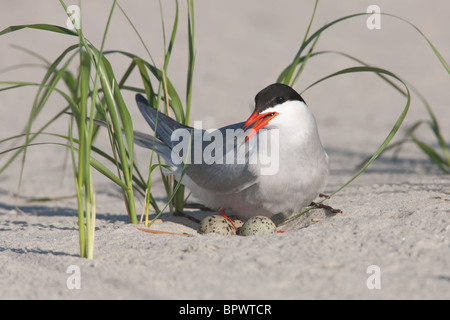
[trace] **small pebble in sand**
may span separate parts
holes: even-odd
[[[271,234],[276,232],[276,226],[271,219],[264,216],[255,216],[246,221],[243,225],[239,230],[239,235],[243,236],[247,236],[261,234]]]

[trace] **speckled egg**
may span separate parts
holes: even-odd
[[[236,217],[230,217],[230,218],[235,226],[238,230],[243,226],[244,222],[238,218]]]
[[[239,235],[246,236],[261,234],[271,234],[276,232],[276,226],[271,219],[264,216],[255,216],[246,221],[243,225],[239,230]]]
[[[223,235],[236,235],[236,231],[232,224],[226,219],[220,215],[211,215],[213,216],[208,216],[203,219],[200,224],[198,231],[200,234],[215,233]]]

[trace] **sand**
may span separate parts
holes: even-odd
[[[246,237],[197,234],[195,223],[164,213],[161,218],[165,222],[152,225],[152,229],[189,235],[148,234],[129,224],[119,188],[98,174],[94,175],[97,207],[94,260],[79,258],[76,199],[72,198],[48,202],[27,202],[32,198],[72,196],[76,192],[66,151],[54,146],[42,146],[29,149],[21,189],[17,195],[21,158],[0,176],[0,299],[450,299],[450,179],[436,168],[416,146],[407,143],[395,160],[390,152],[378,159],[358,178],[326,203],[343,210],[343,214],[331,215],[321,208],[280,227],[286,233]],[[295,55],[306,29],[313,6],[312,1],[228,1],[196,1],[196,61],[191,120],[203,120],[204,129],[244,120],[251,112],[254,94],[273,81]],[[330,178],[326,192],[331,193],[353,176],[359,163],[376,150],[390,130],[406,103],[404,98],[370,73],[333,78],[301,94],[316,116],[322,141],[330,157]],[[450,142],[449,77],[423,38],[410,26],[388,17],[382,17],[380,30],[368,30],[365,17],[342,22],[321,37],[317,49],[342,51],[397,74],[418,89],[427,99],[439,120],[445,140]],[[382,11],[398,15],[412,22],[424,32],[448,61],[450,49],[448,39],[450,3],[442,3],[431,8],[426,0],[414,1],[376,1]],[[0,37],[0,69],[19,64],[37,62],[31,56],[10,46],[14,44],[32,49],[52,61],[75,39],[29,30]],[[33,1],[34,10],[24,10],[29,1],[15,1],[1,6],[0,29],[19,24],[50,23],[66,26],[64,13],[57,3]],[[0,92],[0,139],[18,134],[25,126],[37,88]],[[143,36],[156,61],[163,55],[158,2],[132,1],[122,5]],[[183,97],[186,77],[186,7],[182,1],[177,41],[168,75]],[[295,89],[301,91],[317,79],[356,63],[335,54],[311,59]],[[116,10],[107,44],[107,49],[121,49],[148,57],[120,11]],[[342,2],[320,1],[313,30],[341,16],[364,11],[372,2],[355,0]],[[83,2],[83,20],[86,36],[96,45],[100,44],[109,8],[101,1],[93,3]],[[414,94],[410,111],[394,142],[403,137],[408,127],[419,120],[429,120],[426,110]],[[0,80],[40,81],[44,73],[43,68],[28,68],[0,73]],[[61,108],[63,100],[55,95],[38,118],[36,128]],[[124,92],[136,129],[148,130],[134,103],[132,93]],[[126,70],[129,61],[115,55],[111,60],[118,76]],[[160,204],[164,204],[165,198],[160,178],[155,174],[153,191]],[[417,133],[423,140],[436,146],[436,142],[424,124]],[[137,162],[145,169],[149,152],[136,147]],[[65,133],[68,122],[61,120],[47,131]],[[167,30],[171,27],[173,6],[165,4]],[[212,213],[190,210],[194,216],[202,217]],[[72,287],[78,273],[80,290]],[[143,201],[139,196],[136,202],[139,211]],[[12,145],[0,144],[0,151]],[[106,148],[107,140],[98,142]]]

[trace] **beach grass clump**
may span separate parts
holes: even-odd
[[[42,145],[33,141],[41,135],[49,135],[64,140],[60,142],[48,142],[68,148],[71,155],[77,196],[80,240],[80,256],[89,258],[93,257],[95,218],[95,195],[92,178],[91,168],[95,169],[115,183],[121,188],[125,206],[131,223],[138,224],[135,202],[135,190],[146,197],[146,225],[150,224],[148,217],[149,205],[160,215],[166,207],[160,209],[151,193],[151,173],[164,165],[159,162],[153,164],[153,152],[149,167],[149,178],[145,179],[136,165],[133,152],[134,134],[132,121],[122,95],[123,89],[145,94],[153,107],[158,108],[162,103],[166,114],[171,110],[179,122],[189,124],[191,96],[195,61],[194,38],[194,13],[193,0],[188,0],[188,60],[186,102],[184,107],[176,90],[166,75],[178,27],[178,1],[175,1],[176,7],[175,17],[169,43],[165,43],[166,35],[163,36],[165,46],[164,59],[158,67],[138,32],[118,2],[113,0],[100,49],[84,37],[82,21],[75,21],[64,1],[59,2],[76,28],[73,30],[56,25],[40,24],[11,26],[0,32],[0,37],[24,29],[30,29],[61,34],[75,38],[77,42],[64,50],[54,62],[48,62],[46,72],[40,83],[9,81],[2,81],[2,91],[30,86],[39,87],[24,133],[0,141],[1,144],[11,140],[25,139],[22,144],[1,152],[2,154],[13,153],[0,170],[1,175],[18,156],[22,155],[22,173],[28,147]],[[150,62],[126,51],[105,51],[104,46],[112,20],[113,14],[117,7],[124,14],[138,35],[149,55]],[[33,124],[38,115],[42,113],[51,94],[59,94],[64,98],[67,104],[38,129],[34,129]],[[163,177],[170,206],[182,212],[184,204],[184,189],[180,181],[170,181],[170,177]],[[107,57],[113,54],[119,54],[129,59],[129,65],[122,77],[118,78]],[[94,146],[100,128],[97,120],[102,121],[107,128],[111,148],[109,152]],[[67,135],[49,133],[45,130],[56,121],[67,121],[67,112],[71,117],[67,130]],[[138,71],[143,82],[141,88],[129,86],[127,81],[134,70]],[[77,63],[76,72],[70,71],[69,65]],[[108,165],[113,164],[116,173],[109,169]],[[64,83],[65,90],[58,88],[60,83]],[[35,52],[25,49],[33,55],[38,56]],[[162,19],[163,18],[162,3],[160,2]]]

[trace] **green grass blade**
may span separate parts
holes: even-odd
[[[121,88],[122,89],[125,83],[128,79],[132,72],[135,68],[136,67],[136,63],[133,59],[132,61],[127,69],[119,82],[119,88]]]
[[[149,75],[145,66],[145,65],[141,59],[133,59],[133,61],[138,67],[138,68],[144,88],[145,93],[148,101],[149,101],[151,106],[157,107],[158,103],[157,102],[157,98],[154,91]]]
[[[450,174],[450,166],[442,159],[438,153],[434,151],[434,149],[424,143],[415,137],[415,136],[411,135],[411,137],[415,144],[428,156],[430,160],[436,164],[441,170],[447,174]]]
[[[30,115],[28,123],[28,127],[30,127],[33,121],[40,112],[55,88],[61,78],[63,77],[66,70],[72,61],[78,54],[78,50],[73,53],[68,59],[61,69],[58,69],[59,66],[71,51],[78,49],[78,45],[73,45],[64,50],[50,66],[47,71],[43,78],[39,89],[36,95]]]
[[[301,54],[304,49],[308,45],[307,41],[308,35],[314,19],[318,4],[319,0],[316,0],[315,3],[312,15],[306,32],[299,51],[294,59],[294,61],[286,68],[286,72],[281,74],[278,79],[277,82],[279,82],[283,83],[287,85],[291,84],[291,86],[297,81],[295,80],[291,83],[291,79],[297,66],[300,62],[301,56]]]
[[[154,66],[155,64],[155,62],[149,50],[142,37],[133,23],[126,13],[120,5],[118,2],[117,5],[125,17],[132,27],[136,34],[139,38],[141,43],[144,47],[149,57],[152,62]]]
[[[176,6],[175,11],[174,23],[173,24],[172,31],[170,39],[169,44],[165,50],[164,64],[163,68],[167,74],[167,69],[170,59],[173,48],[178,27],[179,6],[178,1],[179,0],[176,0],[175,3]],[[163,31],[163,36],[164,48],[166,48],[166,42],[164,22],[164,14],[163,16],[161,1],[159,1],[160,5],[161,15],[161,19]]]
[[[419,28],[409,21],[405,19],[395,15],[387,13],[380,13],[383,15],[389,16],[402,21],[406,23],[416,30],[425,40],[428,44],[434,53],[435,55],[446,70],[449,74],[450,73],[450,69],[449,65],[437,49],[432,43]]]
[[[73,36],[77,36],[77,33],[73,31],[63,27],[55,25],[47,24],[31,24],[27,25],[21,25],[11,26],[7,28],[6,28],[0,32],[0,36],[17,31],[24,29],[34,29],[47,31],[59,33],[68,35]]]
[[[78,218],[79,233],[79,237],[80,257],[84,258],[87,256],[86,249],[86,232],[84,222],[83,198],[83,191],[80,187],[80,183],[78,175],[78,171],[76,166],[75,153],[73,145],[72,132],[72,121],[69,124],[69,138],[70,144],[69,144],[71,152],[73,169],[75,182],[76,192],[77,196]]]
[[[48,67],[51,65],[51,62],[41,55],[40,55],[36,52],[27,48],[16,44],[12,44],[11,47],[26,53],[37,59],[41,61]]]
[[[302,61],[300,67],[291,83],[288,84],[292,87],[294,86],[305,67],[306,65],[306,64],[311,56],[316,45],[320,37],[317,37],[313,43],[310,49],[307,54]]]
[[[194,42],[195,44],[194,37],[195,33],[194,18],[194,0],[188,0],[188,70],[187,75],[186,98],[186,106],[185,119],[184,124],[189,125],[191,105],[191,101],[193,80],[195,60],[196,55],[195,51]]]

